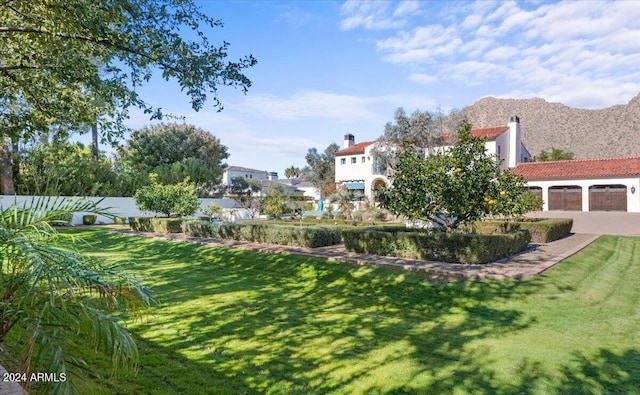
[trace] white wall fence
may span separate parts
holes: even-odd
[[[140,216],[143,215],[148,216],[161,215],[156,213],[140,211],[136,205],[134,199],[130,197],[109,197],[105,198],[95,197],[88,197],[85,199],[95,202],[100,202],[99,207],[103,209],[107,209],[112,215],[122,217]],[[238,208],[237,203],[231,199],[224,199],[202,198],[200,208],[194,215],[197,216],[203,216],[201,209],[207,207],[212,203],[219,205],[224,209],[226,215],[238,218],[243,218],[248,216],[244,209]],[[26,196],[0,195],[0,206],[6,208],[15,204],[22,206],[24,204],[28,205],[35,199],[46,199],[49,197],[37,196]],[[104,216],[98,216],[96,224],[112,224],[114,220]],[[82,216],[88,213],[79,212],[74,214],[72,224],[82,224]],[[62,199],[78,199],[78,197],[59,197]]]

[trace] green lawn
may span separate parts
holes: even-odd
[[[138,340],[141,360],[137,376],[125,371],[110,377],[108,363],[81,350],[93,366],[104,371],[103,378],[91,381],[91,393],[171,394],[252,393],[397,393],[590,394],[609,393],[640,394],[640,238],[604,236],[580,253],[548,270],[543,276],[522,282],[499,281],[429,284],[418,275],[390,270],[356,266],[302,257],[266,254],[107,234],[100,230],[81,230],[93,246],[85,248],[109,260],[128,260],[129,266],[151,285],[160,304],[130,328]]]

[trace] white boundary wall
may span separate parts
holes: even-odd
[[[147,212],[143,212],[138,209],[133,198],[129,197],[109,197],[105,198],[97,197],[87,197],[86,199],[94,202],[103,201],[99,204],[99,208],[108,209],[113,215],[123,217],[139,216],[143,215],[150,216],[158,215],[157,213]],[[45,198],[49,198],[41,196],[26,196],[0,195],[0,207],[7,208],[15,203],[19,205],[28,204],[34,199]],[[242,209],[237,209],[237,203],[231,199],[222,199],[202,198],[200,208],[208,207],[211,203],[216,203],[228,212],[232,211],[242,211]],[[111,219],[103,216],[98,216],[96,224],[109,224],[115,222]],[[82,224],[82,216],[86,213],[75,213],[72,222],[75,225]],[[194,215],[199,216],[203,215],[199,209]],[[60,197],[64,199],[76,199],[79,197]],[[235,215],[242,217],[242,212]]]

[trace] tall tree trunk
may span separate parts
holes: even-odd
[[[13,163],[12,159],[13,155],[7,144],[3,143],[4,144],[0,144],[0,193],[4,195],[15,195],[15,189],[13,173]]]
[[[99,158],[98,136],[97,124],[98,123],[94,123],[91,128],[92,136],[92,152],[94,160],[97,162]]]

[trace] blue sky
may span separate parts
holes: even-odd
[[[224,27],[211,32],[210,41],[230,43],[229,59],[236,59],[245,54],[254,54],[259,64],[245,72],[254,84],[246,95],[232,88],[221,88],[219,96],[225,109],[218,113],[209,106],[196,113],[191,110],[188,99],[174,83],[167,83],[158,78],[140,90],[146,100],[168,112],[185,116],[187,121],[220,138],[231,154],[227,164],[278,172],[282,177],[285,167],[293,166],[304,167],[306,150],[314,146],[322,150],[333,141],[341,145],[344,133],[354,133],[357,142],[373,140],[382,134],[385,123],[391,120],[396,107],[404,107],[406,111],[461,108],[487,96],[503,98],[541,98],[579,108],[597,109],[626,103],[640,91],[640,1],[573,1],[569,2],[443,1],[303,1],[203,1],[199,3],[207,14],[223,21]],[[143,115],[134,112],[127,126],[135,129],[151,124]]]

